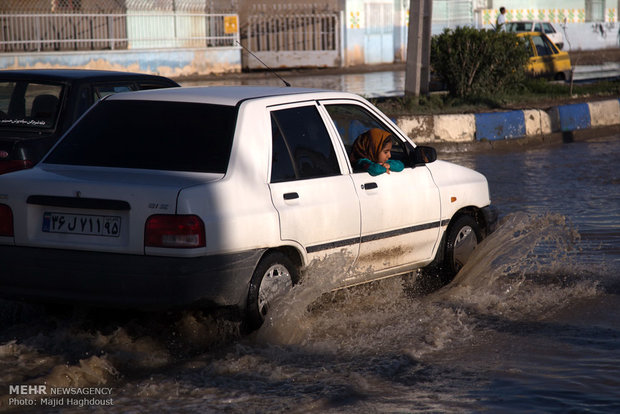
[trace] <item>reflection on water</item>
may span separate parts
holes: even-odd
[[[368,98],[377,97],[404,96],[405,70],[394,70],[363,73],[348,73],[329,75],[305,75],[281,73],[277,72],[294,87],[327,89],[354,93]],[[257,73],[242,78],[235,75],[221,75],[221,78],[215,80],[191,81],[184,81],[180,82],[182,86],[249,85],[283,86],[283,82],[272,73],[265,71],[262,76]],[[596,71],[585,73],[581,73],[581,80],[586,80],[596,76]],[[575,72],[580,72],[578,67]]]
[[[394,278],[345,290],[329,292],[342,270],[338,255],[314,263],[301,283],[277,305],[278,314],[252,335],[243,334],[239,322],[229,315],[190,310],[151,314],[89,310],[0,302],[0,409],[7,408],[10,384],[44,384],[79,387],[113,387],[114,406],[90,410],[97,412],[186,412],[284,412],[325,413],[356,412],[518,412],[565,412],[570,411],[617,412],[620,408],[618,369],[620,362],[620,279],[620,195],[617,169],[620,139],[596,143],[578,143],[514,153],[460,153],[439,156],[480,170],[488,176],[494,201],[502,213],[500,228],[475,251],[472,259],[450,285],[425,296],[414,289],[416,280]],[[85,408],[64,406],[62,412],[82,413]]]
[[[305,76],[282,76],[294,87],[317,88],[350,92],[367,97],[400,96],[404,95],[404,83],[405,75],[404,71],[385,71],[379,72],[356,74],[325,75]],[[241,79],[232,77],[227,79],[224,74],[221,79],[213,80],[180,82],[182,86],[253,85],[283,86],[282,81],[269,72],[265,72],[262,78],[253,77]]]
[[[500,206],[503,214],[520,211],[535,213],[552,211],[563,215],[575,225],[582,238],[582,248],[594,249],[589,259],[599,264],[604,253],[604,262],[620,266],[620,177],[617,166],[620,162],[620,137],[616,136],[600,142],[581,142],[508,153],[479,154],[473,153],[453,153],[441,154],[442,158],[476,169],[487,176],[493,202]]]

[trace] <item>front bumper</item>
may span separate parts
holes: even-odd
[[[179,258],[131,255],[9,246],[0,246],[0,295],[13,299],[64,302],[97,306],[114,306],[138,308],[164,308],[192,304],[245,307],[250,280],[254,270],[264,251],[259,249],[240,253],[192,258]]]

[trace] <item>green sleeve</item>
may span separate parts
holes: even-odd
[[[404,165],[401,161],[395,160],[388,160],[387,162],[390,166],[390,170],[396,172],[400,172],[404,169]]]
[[[384,173],[388,170],[387,169],[381,165],[377,163],[371,162],[367,170],[370,175],[372,176],[376,176]]]
[[[365,158],[363,158],[356,161],[354,166],[355,170],[368,172],[371,176],[376,176],[386,172],[387,171],[384,167]]]

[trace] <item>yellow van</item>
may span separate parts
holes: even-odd
[[[530,55],[529,61],[527,65],[527,71],[533,76],[550,78],[556,80],[570,80],[571,72],[571,65],[570,58],[568,53],[560,50],[545,34],[538,32],[522,32],[516,36],[526,38],[526,41]]]

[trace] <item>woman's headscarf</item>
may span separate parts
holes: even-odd
[[[353,145],[351,157],[353,162],[354,162],[362,158],[366,158],[374,162],[378,162],[379,155],[386,143],[390,141],[392,137],[391,134],[384,130],[377,128],[372,128],[358,136]]]

